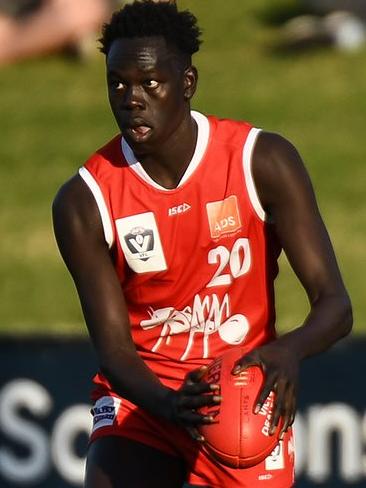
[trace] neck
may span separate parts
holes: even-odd
[[[197,124],[190,114],[185,117],[180,125],[169,138],[152,151],[147,154],[136,155],[145,170],[152,179],[165,188],[172,189],[177,187],[187,168],[193,156],[196,146],[198,130]]]

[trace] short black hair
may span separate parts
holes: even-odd
[[[132,3],[126,5],[121,9],[114,13],[109,23],[104,24],[102,32],[102,36],[99,40],[101,44],[100,51],[106,55],[108,55],[111,45],[116,39],[123,38],[154,37],[163,37],[169,47],[173,45],[179,53],[186,57],[191,57],[194,53],[198,51],[201,43],[200,37],[201,31],[197,24],[197,20],[195,16],[187,10],[179,12],[175,3],[161,2],[155,2],[152,0],[137,0]]]

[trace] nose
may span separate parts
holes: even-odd
[[[123,103],[123,107],[128,110],[132,110],[140,108],[144,108],[144,103],[145,105],[142,87],[141,87],[134,85],[130,85],[126,90],[124,96]]]

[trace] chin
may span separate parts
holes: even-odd
[[[156,145],[149,140],[140,142],[126,137],[125,139],[128,144],[134,153],[136,155],[140,155],[145,154],[148,152],[153,152]]]
[[[162,146],[162,141],[156,137],[156,134],[151,134],[145,138],[140,138],[132,137],[128,134],[124,134],[122,131],[122,134],[126,141],[136,155],[137,154],[145,153],[148,151],[154,152]]]

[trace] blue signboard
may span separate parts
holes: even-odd
[[[96,369],[96,362],[88,342],[82,339],[13,339],[1,338],[0,343],[0,487],[5,488],[27,487],[32,488],[69,488],[82,486],[86,446],[91,424],[89,394],[91,379]],[[365,456],[366,434],[366,395],[360,379],[366,366],[366,340],[348,340],[341,343],[328,352],[303,362],[299,395],[299,409],[295,429],[296,444],[297,488],[316,487],[366,487],[366,467]]]

